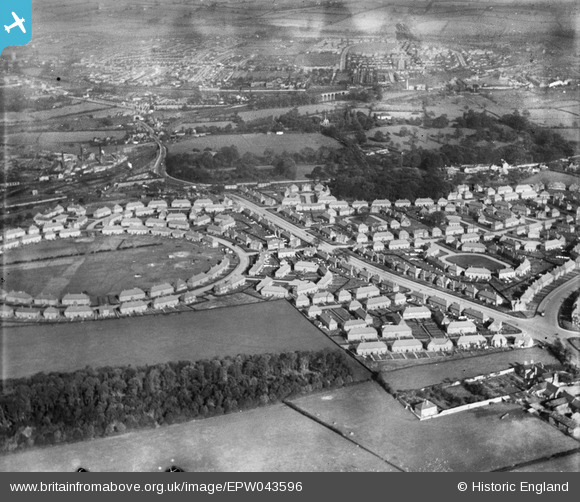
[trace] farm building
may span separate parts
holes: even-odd
[[[378,355],[387,353],[388,349],[387,345],[383,342],[379,341],[372,341],[370,342],[361,342],[358,346],[356,350],[357,355],[364,356],[374,354]]]
[[[425,400],[415,406],[414,410],[420,419],[422,419],[434,416],[438,414],[438,409],[435,404],[428,400]]]

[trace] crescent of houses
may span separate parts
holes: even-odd
[[[252,187],[231,185],[225,189],[238,189],[246,197],[266,206],[278,205],[278,214],[327,241],[350,248],[368,261],[382,264],[399,274],[486,304],[524,310],[544,287],[578,269],[580,265],[580,252],[539,276],[533,274],[534,254],[549,253],[554,256],[569,243],[565,236],[573,235],[574,224],[580,223],[580,208],[571,204],[568,193],[576,194],[579,187],[570,186],[565,194],[560,184],[501,186],[496,189],[460,185],[444,199],[419,198],[412,202],[406,199],[345,202],[335,198],[323,184],[292,184],[276,194],[265,183]],[[406,298],[398,292],[396,284],[383,284],[392,294],[377,294],[372,275],[364,270],[355,272],[369,285],[350,291],[327,292],[334,280],[332,266],[354,274],[353,267],[346,261],[313,247],[303,247],[300,238],[274,224],[267,218],[233,201],[227,195],[218,200],[207,198],[162,200],[138,201],[99,207],[92,211],[91,218],[104,235],[147,235],[188,240],[216,248],[219,236],[257,253],[246,275],[256,280],[256,290],[265,298],[294,298],[298,307],[315,308],[330,302],[358,301],[369,312],[404,304]],[[150,309],[158,310],[196,301],[192,291],[212,282],[229,269],[228,257],[209,271],[172,284],[164,283],[130,297],[121,292],[119,306],[66,305],[62,299],[32,297],[24,292],[2,292],[3,316],[55,319],[60,313],[67,318],[90,318],[89,308],[94,316],[141,313]],[[79,237],[89,221],[86,208],[74,203],[66,208],[60,205],[34,217],[34,224],[27,228],[5,229],[0,246],[0,254],[17,247],[54,239]],[[492,254],[504,256],[510,261],[495,271],[479,266],[462,267],[448,262],[440,254],[441,246],[467,254]],[[508,282],[517,278],[528,285],[519,298],[506,298],[487,284],[492,279]],[[246,276],[236,276],[220,283],[215,292],[226,293],[246,284]],[[444,214],[443,224],[431,226],[424,222],[437,210]],[[423,259],[410,261],[408,257],[420,254]],[[334,325],[325,315],[323,322]],[[51,309],[44,312],[35,312],[40,308]],[[247,223],[238,225],[240,218]]]

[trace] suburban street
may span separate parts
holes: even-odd
[[[463,305],[477,309],[488,315],[493,319],[508,323],[527,333],[535,339],[545,341],[552,341],[556,338],[566,338],[580,335],[580,333],[563,329],[558,324],[558,312],[563,301],[575,290],[579,288],[580,275],[576,276],[546,296],[540,305],[539,311],[546,312],[543,317],[538,315],[529,319],[518,318],[483,305],[428,286],[379,268],[357,257],[351,257],[350,262],[359,269],[366,269],[386,279],[394,280],[402,286],[420,292],[438,296],[451,301],[460,301]],[[263,216],[281,228],[290,232],[306,242],[311,243],[317,240],[313,235],[282,218],[240,196],[228,195],[254,212]],[[332,252],[341,247],[322,242],[319,247],[328,252]]]

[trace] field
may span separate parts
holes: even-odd
[[[67,106],[46,110],[23,113],[15,112],[5,112],[5,119],[6,123],[27,121],[35,123],[39,121],[48,120],[64,116],[76,114],[91,114],[96,110],[100,110],[104,108],[105,105],[93,103],[82,102]]]
[[[73,472],[81,465],[94,472],[111,471],[127,471],[150,472],[175,464],[190,472],[230,472],[249,471],[253,472],[390,471],[389,465],[331,431],[282,404],[239,413],[92,441],[35,450],[0,457],[0,471],[23,472],[49,471],[54,472]]]
[[[84,131],[66,132],[60,132],[22,133],[6,135],[4,139],[3,143],[10,145],[20,145],[33,146],[43,149],[58,149],[65,145],[73,143],[82,143],[91,142],[95,137],[102,138],[109,137],[121,139],[126,135],[124,130],[115,129],[113,130]],[[78,152],[78,148],[74,151]]]
[[[362,384],[293,400],[295,405],[326,424],[330,424],[362,446],[367,448],[394,465],[406,471],[420,472],[429,471],[449,471],[470,472],[489,471],[576,448],[578,443],[539,419],[528,414],[515,404],[500,404],[425,421],[420,421],[373,381]],[[504,413],[510,413],[506,419],[499,419]]]
[[[238,149],[241,156],[246,152],[250,152],[256,155],[262,155],[266,149],[270,149],[276,153],[289,152],[298,152],[305,148],[309,147],[316,150],[323,145],[332,148],[338,148],[339,144],[335,140],[317,133],[312,133],[308,134],[294,134],[274,135],[258,134],[224,135],[207,136],[199,138],[188,139],[170,146],[170,154],[185,153],[190,153],[195,147],[201,151],[208,147],[215,150],[235,145]]]
[[[214,357],[241,354],[276,353],[284,351],[315,350],[337,347],[287,302],[282,300],[203,311],[97,321],[16,327],[3,326],[3,357],[2,378],[21,377],[39,372],[62,371],[72,371],[88,365],[92,367],[152,364],[169,361],[209,359]],[[367,373],[355,362],[355,371],[366,377]]]
[[[382,376],[394,390],[416,389],[440,383],[447,378],[454,379],[459,379],[471,377],[509,368],[513,363],[518,362],[522,363],[528,361],[543,362],[547,364],[556,364],[557,362],[547,351],[537,347],[522,349],[450,361],[405,368],[403,369],[383,372]]]
[[[523,180],[522,183],[534,183],[541,182],[546,184],[552,182],[561,182],[567,185],[574,184],[580,184],[580,177],[569,174],[557,172],[549,171],[543,171]]]
[[[493,272],[507,267],[507,265],[497,260],[489,258],[488,257],[475,254],[458,254],[445,257],[445,261],[455,264],[464,268],[471,267],[483,267]]]
[[[513,472],[577,472],[580,464],[580,453],[576,453],[547,460],[529,465],[524,466],[513,469]]]
[[[150,237],[133,237],[129,238],[97,236],[93,239],[46,241],[36,245],[17,249],[8,253],[2,271],[6,290],[23,290],[34,296],[42,293],[60,296],[65,293],[85,291],[91,295],[119,294],[121,290],[133,287],[148,288],[157,283],[175,280],[179,278],[186,280],[194,274],[206,271],[223,257],[222,251],[184,241],[179,241]]]

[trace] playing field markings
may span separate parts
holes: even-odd
[[[85,260],[85,256],[81,256],[73,262],[70,266],[66,268],[60,276],[51,278],[43,289],[40,294],[45,295],[50,294],[59,296],[67,286],[78,270],[83,264]]]

